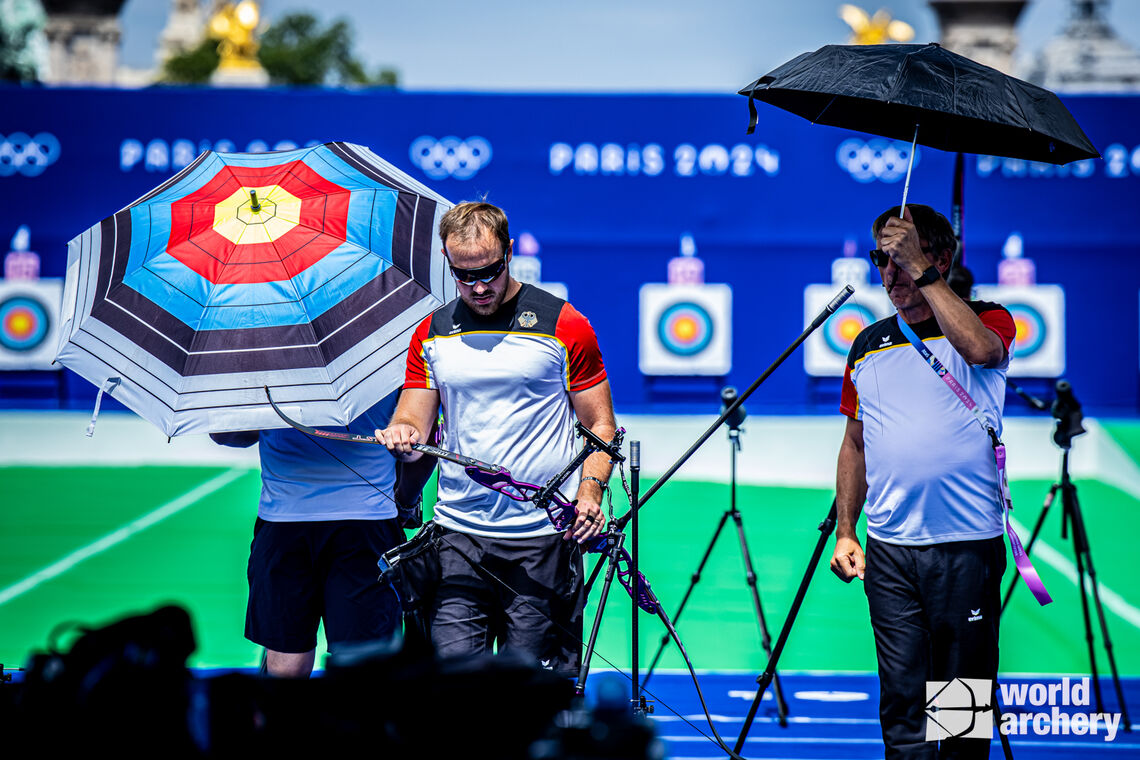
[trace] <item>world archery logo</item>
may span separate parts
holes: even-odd
[[[40,132],[31,137],[21,131],[6,136],[0,133],[0,178],[18,174],[28,177],[38,176],[57,160],[61,152],[61,147],[57,138],[50,133]]]
[[[911,152],[911,144],[903,141],[894,141],[878,138],[868,140],[852,138],[840,143],[836,153],[836,159],[840,167],[850,174],[852,178],[861,183],[869,183],[877,180],[888,183],[898,182],[906,174]],[[918,165],[921,153],[916,149],[913,164]]]
[[[994,719],[992,704],[993,682],[986,679],[957,678],[950,681],[926,681],[926,741],[936,741],[952,738],[970,738],[989,739],[993,737]]]
[[[410,160],[432,179],[470,179],[492,160],[492,145],[486,139],[477,136],[469,137],[464,140],[454,136],[449,136],[438,139],[424,135],[413,141],[409,150]]]

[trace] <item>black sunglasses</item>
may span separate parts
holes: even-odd
[[[891,260],[889,254],[881,249],[876,248],[869,251],[869,256],[873,265],[879,268],[885,268]],[[930,254],[933,250],[933,246],[922,246],[920,249],[923,253]]]
[[[471,269],[458,268],[449,264],[450,271],[455,279],[463,284],[472,285],[478,282],[486,284],[498,277],[506,267],[506,257],[504,253],[503,258],[496,262],[482,267]]]

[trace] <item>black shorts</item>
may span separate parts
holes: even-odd
[[[331,651],[339,644],[374,640],[389,637],[400,623],[400,607],[393,591],[379,583],[377,562],[381,554],[406,540],[395,519],[303,522],[270,522],[257,518],[248,567],[249,594],[245,634],[249,640],[274,651],[300,654],[315,649],[319,621],[324,620],[326,639]]]

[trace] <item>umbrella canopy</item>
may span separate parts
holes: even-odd
[[[422,318],[456,295],[434,232],[451,203],[361,146],[331,143],[298,150],[256,154],[205,153],[163,185],[70,241],[58,361],[99,386],[169,435],[278,427],[284,424],[267,402],[266,385],[280,406],[308,425],[345,425],[400,384],[410,333]]]
[[[933,44],[922,45],[830,45],[787,62],[739,91],[750,98],[750,134],[758,120],[753,99],[761,100],[819,123],[910,142],[917,132],[917,143],[942,150],[1003,156],[1058,164],[1101,156],[1054,93],[1010,76]]]

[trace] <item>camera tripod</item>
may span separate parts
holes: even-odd
[[[760,598],[751,555],[746,539],[742,516],[737,507],[737,457],[741,447],[740,440],[741,426],[747,415],[745,408],[741,404],[726,420],[730,445],[730,507],[722,514],[713,535],[672,619],[674,624],[678,623],[690,597],[701,578],[704,569],[729,519],[734,522],[745,568],[745,580],[751,594],[759,628],[762,649],[769,659],[772,655],[771,640]],[[774,686],[779,726],[786,727],[788,710],[780,682],[776,675]],[[670,634],[665,632],[644,679],[648,683],[670,639]],[[731,407],[738,397],[736,389],[730,386],[721,390],[722,412]]]
[[[1090,663],[1090,673],[1098,712],[1105,712],[1094,647],[1094,635],[1089,606],[1088,590],[1090,586],[1101,632],[1102,642],[1108,661],[1125,731],[1130,732],[1131,726],[1100,595],[1098,582],[1075,484],[1070,480],[1069,459],[1073,437],[1086,432],[1081,424],[1082,416],[1081,407],[1073,395],[1071,386],[1065,379],[1056,383],[1057,398],[1051,410],[1058,423],[1053,440],[1062,450],[1061,479],[1051,486],[1025,549],[1026,554],[1030,554],[1058,493],[1061,495],[1062,510],[1061,539],[1066,540],[1071,529],[1077,575],[1077,584],[1081,602],[1084,628]],[[1013,578],[1002,600],[1001,612],[1004,612],[1017,582]],[[1044,402],[1030,403],[1042,409],[1046,408]]]

